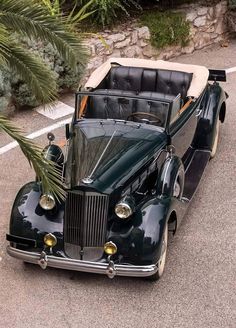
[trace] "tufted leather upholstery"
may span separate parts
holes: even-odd
[[[160,123],[156,125],[164,127],[166,122],[168,111],[168,104],[160,102],[155,101],[155,99],[159,99],[174,100],[176,96],[163,94],[162,93],[152,92],[140,92],[139,95],[148,98],[148,100],[141,100],[137,101],[135,108],[135,112],[141,112],[150,113],[156,115],[160,119]],[[155,118],[150,118],[150,120],[155,120]],[[145,118],[144,115],[143,118]],[[148,120],[148,115],[147,118]]]
[[[102,93],[106,94],[104,95],[89,96],[89,102],[87,110],[85,117],[89,118],[112,119],[119,119],[126,120],[129,115],[135,112],[144,112],[153,114],[157,115],[161,122],[156,125],[163,126],[165,125],[167,113],[168,105],[164,103],[155,101],[156,99],[169,100],[174,100],[175,96],[154,92],[140,92],[138,96],[148,98],[146,99],[128,99],[121,96],[125,95],[131,97],[137,94],[133,91],[114,90],[100,89],[95,91],[98,93]],[[112,94],[116,94],[118,96],[109,96]],[[150,120],[156,120],[151,118],[150,118]]]
[[[134,112],[144,112],[156,114],[160,117],[163,127],[165,123],[167,107],[166,105],[160,102],[158,103],[153,100],[157,98],[172,100],[180,93],[184,102],[192,79],[192,73],[173,71],[162,69],[153,69],[134,67],[117,66],[111,68],[105,79],[101,82],[96,91],[98,93],[106,93],[106,95],[90,96],[88,109],[86,113],[86,117],[91,118],[98,118],[105,119],[109,118],[126,120],[129,115]],[[143,96],[148,98],[148,100],[141,100],[127,99],[122,97],[123,95],[127,95],[131,97],[135,95]],[[115,92],[118,97],[111,97],[110,94]]]
[[[143,70],[141,69],[118,66],[119,67],[115,67],[111,68],[110,73],[108,76],[108,88],[111,89],[132,90],[130,91],[141,92],[142,76]]]
[[[90,96],[88,110],[86,113],[86,118],[95,118],[108,119],[106,118],[115,119],[120,119],[125,120],[135,109],[135,100],[132,99],[122,98],[123,94],[132,97],[136,93],[131,91],[113,90],[107,90],[101,89],[96,91],[96,93],[106,93],[106,95]],[[116,93],[118,97],[108,97],[112,93]]]
[[[192,78],[192,74],[183,72],[164,70],[158,70],[157,77],[156,87],[156,91],[170,95],[176,95],[181,94],[181,98],[184,99],[186,98],[188,88],[189,88]]]
[[[117,89],[124,90],[133,91],[137,93],[144,91],[158,92],[164,94],[177,96],[180,93],[183,100],[185,100],[187,93],[189,87],[192,79],[192,73],[189,73],[177,71],[173,71],[161,69],[151,69],[120,66],[115,66],[117,67],[112,67],[105,79],[101,83],[98,87],[98,89]]]

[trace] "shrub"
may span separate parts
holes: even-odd
[[[94,0],[94,1],[90,8],[95,11],[93,15],[91,16],[92,20],[95,20],[97,24],[104,26],[113,24],[114,22],[121,14],[122,13],[128,16],[129,16],[128,8],[133,7],[141,9],[140,5],[138,0]],[[80,2],[81,4],[85,4],[88,0],[81,0]]]
[[[235,10],[236,8],[236,0],[229,0],[229,8]]]
[[[78,65],[78,72],[76,73],[66,65],[55,49],[49,44],[44,44],[30,40],[26,38],[22,38],[22,42],[27,49],[37,55],[45,61],[45,65],[49,66],[55,75],[59,92],[65,89],[74,90],[78,87],[81,77],[83,73],[83,67],[80,65]],[[6,71],[2,71],[0,74],[0,96],[1,104],[6,104],[11,98],[14,105],[18,108],[26,106],[32,107],[40,105],[36,98],[29,89],[24,81],[21,80],[17,75],[13,75]]]
[[[182,14],[178,13],[166,12],[161,12],[157,11],[151,12],[150,11],[145,13],[141,16],[141,21],[142,25],[148,26],[150,30],[151,36],[151,41],[152,45],[158,48],[162,48],[166,46],[173,45],[181,44],[181,46],[186,46],[189,40],[190,26],[189,22],[185,18]]]
[[[0,112],[8,107],[11,101],[11,90],[10,77],[9,73],[5,70],[1,70],[0,73]]]

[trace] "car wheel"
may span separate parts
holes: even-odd
[[[218,119],[217,118],[216,129],[213,145],[212,150],[210,156],[210,158],[214,158],[216,154],[218,143],[219,138],[219,134],[220,120]]]
[[[161,249],[161,253],[160,258],[157,263],[158,270],[157,271],[154,275],[148,277],[147,276],[148,280],[155,281],[159,280],[162,276],[164,272],[166,260],[167,252],[168,234],[168,223],[165,228],[165,230],[163,234]]]

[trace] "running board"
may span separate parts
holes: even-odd
[[[192,158],[185,172],[185,184],[184,188],[183,197],[188,199],[191,200],[197,188],[203,174],[206,166],[210,158],[210,151],[202,150],[195,150],[192,156]]]

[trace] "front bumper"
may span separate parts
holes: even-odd
[[[48,255],[44,253],[29,252],[14,248],[15,247],[7,246],[7,253],[11,256],[21,260],[35,264],[39,264],[41,267],[46,268],[47,266],[57,268],[85,272],[102,274],[106,274],[109,278],[113,278],[116,275],[120,276],[139,277],[145,277],[153,275],[157,272],[157,265],[147,265],[143,266],[114,264],[111,260],[109,263],[92,262],[77,260],[76,259],[57,257],[52,255]]]

